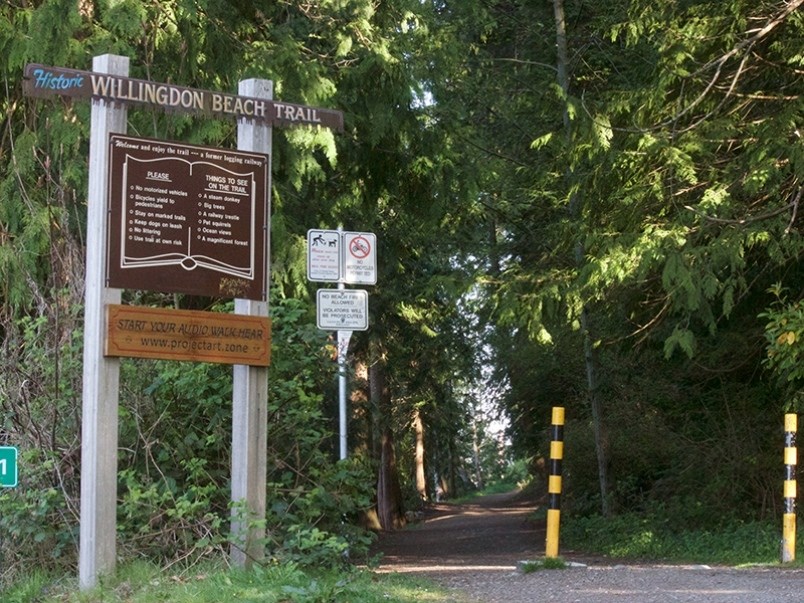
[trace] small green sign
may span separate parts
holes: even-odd
[[[18,467],[17,463],[18,453],[18,449],[14,447],[6,447],[0,447],[0,487],[16,487],[18,482]]]

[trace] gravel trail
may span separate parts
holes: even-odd
[[[711,567],[703,565],[669,565],[613,562],[607,559],[586,558],[569,551],[561,551],[562,557],[574,566],[563,570],[542,570],[526,574],[517,570],[517,562],[540,558],[544,551],[544,526],[527,519],[536,508],[536,502],[511,494],[488,496],[465,505],[434,505],[420,522],[402,531],[381,534],[375,550],[384,554],[377,572],[406,573],[428,578],[452,590],[455,603],[804,603],[804,569]]]

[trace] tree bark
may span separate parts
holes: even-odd
[[[381,435],[379,466],[377,482],[377,512],[380,524],[383,530],[394,530],[404,525],[404,516],[401,490],[395,456],[393,432],[391,422],[391,397],[385,381],[385,355],[381,345],[373,340],[371,359],[369,370],[369,388],[372,405],[378,409]]]
[[[480,445],[477,427],[477,422],[473,421],[472,425],[473,445],[473,466],[475,477],[477,487],[482,490],[485,486],[483,476],[480,458]]]
[[[417,406],[414,411],[413,426],[415,433],[415,483],[417,492],[420,500],[424,501],[428,500],[425,465],[425,451],[424,428],[420,410]]]
[[[606,441],[602,415],[602,403],[600,399],[598,383],[598,357],[592,334],[589,306],[584,303],[580,318],[583,340],[584,360],[586,368],[587,392],[591,409],[601,497],[601,513],[605,516],[609,516],[608,491],[608,481]],[[553,0],[556,25],[557,73],[558,83],[565,95],[569,96],[569,67],[564,7],[563,0]],[[575,247],[575,263],[580,268],[584,264],[585,249],[582,237],[583,201],[580,192],[572,192],[569,202],[570,214],[578,225],[579,238]],[[563,119],[567,141],[570,145],[572,138],[572,125],[569,110],[565,109]],[[572,179],[571,170],[567,176]]]

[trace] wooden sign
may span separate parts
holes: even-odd
[[[110,287],[193,294],[216,297],[266,300],[266,292],[268,234],[266,226],[270,185],[270,159],[267,155],[116,135],[110,136],[110,169],[107,283]]]
[[[142,105],[162,108],[166,110],[218,116],[229,116],[248,119],[275,126],[320,126],[340,131],[344,129],[343,115],[341,111],[276,101],[269,99],[229,94],[137,79],[117,75],[35,64],[26,64],[23,86],[25,95],[36,97],[46,97],[56,95],[64,97],[103,99],[126,105]]]
[[[177,360],[258,366],[268,366],[270,362],[270,319],[266,317],[210,312],[129,306],[116,304],[107,306],[107,323],[106,356]]]

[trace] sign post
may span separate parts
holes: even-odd
[[[341,232],[334,230],[322,230],[310,229],[307,236],[307,262],[308,280],[318,282],[338,282],[340,278],[341,262]]]
[[[65,97],[103,99],[110,103],[161,108],[166,111],[206,115],[212,117],[233,117],[281,127],[304,125],[317,126],[343,131],[343,115],[341,111],[269,100],[264,98],[230,94],[126,77],[123,72],[101,71],[95,67],[91,72],[61,67],[27,64],[23,84],[25,94],[32,97],[47,97],[56,94]]]
[[[100,575],[113,573],[116,561],[116,508],[119,386],[119,359],[105,356],[103,344],[106,324],[105,305],[121,303],[121,290],[106,287],[104,264],[108,215],[106,211],[109,181],[107,174],[110,134],[127,132],[127,108],[108,100],[96,99],[92,101],[87,214],[87,234],[83,367],[80,533],[79,550],[79,584],[82,589],[94,588]],[[129,68],[129,57],[103,55],[93,58],[93,70],[100,73],[127,76]]]
[[[376,235],[372,233],[360,232],[347,232],[340,230],[324,230],[310,229],[307,235],[307,273],[309,282],[329,282],[345,284],[362,284],[375,285],[377,281]]]
[[[246,316],[217,312],[141,307],[126,305],[108,305],[107,310],[108,327],[105,356],[206,362],[224,364],[245,364],[255,366],[270,366],[270,319],[257,316]]]
[[[340,460],[347,458],[347,410],[346,406],[347,388],[346,359],[350,339],[353,330],[368,330],[368,294],[363,290],[345,290],[345,284],[377,284],[376,239],[374,233],[358,232],[344,232],[340,227],[336,230],[309,229],[307,237],[307,268],[308,280],[320,282],[334,282],[338,284],[338,290],[318,289],[317,294],[317,325],[321,330],[337,330],[337,351],[339,394],[339,426]]]
[[[344,245],[342,269],[342,282],[349,284],[364,284],[375,285],[377,281],[376,254],[376,236],[372,233],[350,232],[343,232]]]
[[[188,145],[156,140],[114,135],[110,137],[110,174],[108,255],[107,272],[111,287],[155,290],[210,296],[232,297],[262,300],[266,298],[266,224],[270,163],[270,155]]]
[[[233,369],[233,393],[231,493],[232,506],[231,529],[232,541],[230,554],[233,564],[242,567],[249,567],[264,557],[265,524],[267,471],[267,424],[268,368],[236,364]],[[270,154],[272,150],[272,130],[271,125],[244,118],[238,120],[238,149]],[[239,82],[239,94],[269,101],[273,96],[273,82],[266,80],[250,79]],[[263,302],[238,296],[235,300],[235,314],[253,317],[268,317],[267,294]],[[259,227],[265,230],[261,233],[266,239],[266,256],[270,248],[270,211],[266,211],[264,222]],[[270,262],[267,256],[263,276],[266,285],[270,282]]]
[[[348,432],[347,419],[347,356],[348,348],[353,330],[337,330],[337,342],[338,346],[337,355],[339,387],[339,457],[342,461],[348,457],[347,437]]]

